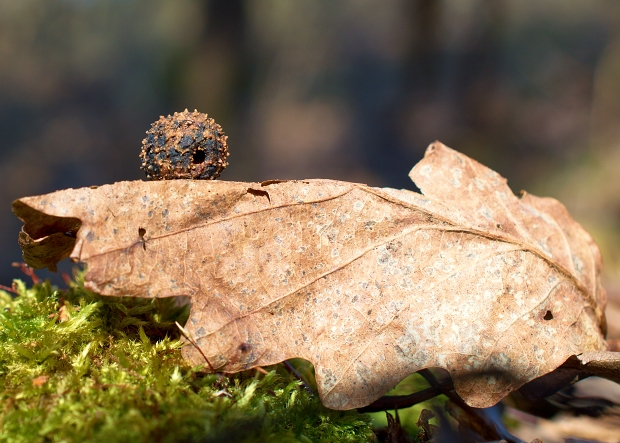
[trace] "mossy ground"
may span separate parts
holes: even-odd
[[[173,299],[143,299],[102,297],[85,290],[78,276],[68,289],[59,291],[46,282],[28,288],[23,282],[15,281],[16,297],[0,290],[0,442],[234,442],[361,442],[374,440],[370,416],[351,411],[333,411],[323,407],[317,395],[310,393],[280,365],[268,368],[268,374],[251,371],[228,376],[204,374],[201,367],[189,367],[179,352],[182,344],[174,321],[182,322],[187,316],[188,306],[181,306]]]

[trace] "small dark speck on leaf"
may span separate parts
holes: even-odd
[[[251,188],[248,188],[247,191],[250,194],[257,197],[261,196],[266,197],[270,203],[270,197],[268,192],[263,190],[259,190]]]
[[[146,250],[146,241],[144,238],[146,231],[144,228],[140,227],[138,231],[139,236],[143,246],[144,250]]]

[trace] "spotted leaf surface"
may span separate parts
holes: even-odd
[[[230,372],[272,364],[297,356],[314,363],[319,392],[325,405],[339,410],[365,406],[386,393],[408,374],[426,367],[443,367],[451,373],[458,394],[474,407],[487,407],[527,382],[559,367],[569,356],[605,350],[604,292],[598,280],[602,261],[596,244],[556,200],[512,193],[501,176],[460,153],[435,142],[410,175],[424,194],[328,180],[274,181],[259,183],[178,180],[153,182],[121,182],[96,188],[71,189],[14,201],[14,213],[26,223],[19,237],[27,261],[36,267],[53,267],[63,256],[87,264],[86,287],[105,295],[150,297],[189,296],[193,307],[186,327],[216,370]],[[205,364],[198,350],[188,344],[183,355],[195,364]]]

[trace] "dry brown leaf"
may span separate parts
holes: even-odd
[[[585,352],[577,356],[577,359],[581,362],[582,368],[592,375],[595,375],[601,377],[620,383],[620,352],[611,352],[600,351],[596,352]]]
[[[516,198],[500,175],[436,141],[409,174],[424,194],[329,180],[250,182],[197,181],[121,182],[96,188],[71,189],[15,201],[12,210],[26,224],[19,236],[25,259],[32,267],[51,267],[64,256],[87,264],[86,287],[103,295],[153,297],[190,295],[193,306],[186,326],[216,370],[230,372],[273,364],[292,357],[306,358],[315,365],[319,393],[325,405],[339,410],[365,406],[387,392],[408,374],[429,366],[449,369],[458,393],[470,406],[488,407],[528,381],[554,370],[572,355],[603,350],[605,293],[600,284],[601,256],[593,240],[556,200],[528,195]],[[194,364],[205,364],[198,350],[186,345],[182,354]]]

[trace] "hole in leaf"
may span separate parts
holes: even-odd
[[[240,345],[239,345],[238,349],[242,352],[247,352],[250,348],[250,346],[246,343],[245,342]]]
[[[554,318],[552,312],[549,310],[547,310],[543,318],[543,319],[548,321],[553,319]]]
[[[204,150],[198,150],[192,154],[192,163],[195,164],[203,163],[206,159],[206,154]]]

